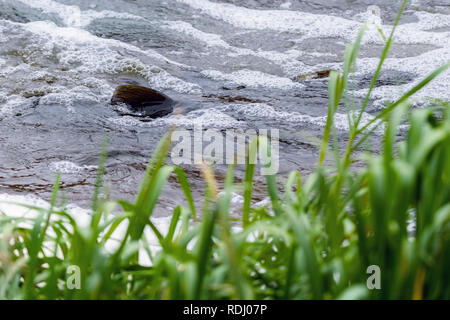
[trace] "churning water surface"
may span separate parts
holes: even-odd
[[[200,123],[205,128],[280,129],[280,171],[282,175],[292,170],[310,172],[316,163],[318,152],[314,138],[320,136],[327,117],[327,78],[294,83],[292,77],[326,69],[342,70],[343,51],[366,21],[371,22],[363,40],[357,72],[353,76],[356,102],[364,97],[384,43],[376,26],[389,34],[401,1],[375,0],[369,1],[331,0],[292,1],[264,0],[178,0],[164,1],[142,0],[0,0],[0,194],[9,200],[35,196],[48,200],[57,171],[62,173],[62,190],[69,202],[88,208],[94,188],[98,157],[105,132],[109,138],[106,183],[110,188],[111,198],[132,200],[139,186],[146,165],[158,141],[171,125],[189,129]],[[450,59],[450,5],[448,0],[416,0],[409,3],[395,37],[395,43],[378,82],[363,121],[368,121],[388,103]],[[161,91],[180,102],[184,113],[151,120],[122,114],[108,103],[115,87],[125,83],[141,84]],[[446,72],[416,96],[415,107],[422,107],[431,97],[450,100],[450,72]],[[183,199],[176,180],[171,178],[161,196],[157,215],[164,216]],[[196,166],[185,166],[197,200],[202,193],[201,174]],[[344,141],[347,130],[345,111],[341,109],[336,118],[338,133]],[[220,179],[226,168],[216,167]],[[260,193],[263,186],[256,186],[256,202]],[[242,177],[244,168],[238,168],[237,179]]]

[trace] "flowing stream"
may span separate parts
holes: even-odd
[[[358,104],[364,98],[384,44],[378,28],[388,36],[401,1],[375,0],[368,1],[332,0],[290,1],[268,0],[170,0],[164,1],[142,0],[0,0],[0,199],[25,201],[27,197],[49,200],[56,173],[61,172],[61,191],[69,203],[88,209],[92,197],[102,140],[106,133],[109,139],[105,182],[112,199],[133,200],[148,161],[159,140],[172,124],[189,130],[201,123],[203,128],[232,129],[280,129],[280,174],[285,177],[292,169],[308,174],[317,163],[318,153],[317,142],[325,125],[328,103],[327,78],[296,82],[291,79],[297,76],[328,69],[341,70],[345,46],[354,40],[362,25],[369,20],[353,82],[352,99]],[[372,119],[389,101],[393,101],[435,69],[450,60],[450,4],[448,0],[416,0],[408,4],[397,31],[393,47],[363,118],[363,123]],[[179,102],[183,112],[153,120],[122,114],[108,102],[119,84],[140,84],[163,92]],[[414,107],[424,107],[432,97],[450,101],[450,72],[447,71],[414,98]],[[165,218],[183,198],[176,179],[171,177],[163,191],[156,215]],[[202,176],[197,166],[185,166],[198,203],[203,192]],[[338,135],[344,144],[348,129],[345,109],[340,109],[336,117]],[[255,202],[263,201],[263,177],[257,176],[255,186]],[[227,167],[217,165],[216,170],[220,182]],[[242,179],[244,167],[237,167],[237,179]],[[242,199],[237,194],[233,201],[238,205]]]

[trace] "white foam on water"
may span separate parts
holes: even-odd
[[[230,203],[233,206],[242,206],[244,202],[244,197],[241,195],[235,192],[231,192]],[[219,197],[225,196],[225,191],[220,191],[218,194]]]
[[[120,126],[143,127],[163,127],[174,126],[184,128],[193,128],[196,126],[202,126],[206,128],[219,128],[223,129],[230,128],[237,128],[245,126],[245,122],[239,121],[228,115],[214,108],[209,108],[205,109],[193,110],[185,115],[180,114],[167,116],[168,117],[159,118],[149,122],[144,122],[140,121],[134,117],[129,116],[113,117],[108,118],[108,120]]]
[[[6,92],[2,91],[0,91],[0,103],[2,103],[6,101],[7,101],[8,97],[8,94]]]
[[[212,2],[207,0],[177,0],[177,1],[188,5],[212,17],[229,23],[237,27],[249,29],[263,30],[288,31],[300,34],[310,34],[316,36],[326,36],[330,37],[335,36],[341,36],[350,30],[353,34],[358,30],[360,23],[337,17],[323,15],[319,15],[303,12],[283,10],[259,10],[236,6],[231,4],[225,3]]]
[[[431,13],[424,11],[415,11],[414,13],[417,18],[418,18],[420,22],[416,24],[412,23],[408,24],[409,25],[416,25],[417,28],[421,30],[425,30],[425,31],[434,29],[439,28],[446,27],[450,26],[450,16],[448,15],[436,13]]]
[[[245,69],[226,74],[216,70],[205,70],[200,73],[206,77],[207,77],[217,81],[226,81],[231,82],[238,85],[245,85],[246,87],[253,88],[265,87],[266,88],[275,88],[281,90],[300,89],[304,87],[304,85],[293,81],[290,79],[276,76],[257,71]]]
[[[223,40],[221,36],[216,34],[204,32],[193,27],[190,23],[178,20],[176,21],[166,21],[163,26],[169,29],[177,32],[186,34],[187,35],[203,42],[210,46],[220,47],[229,49],[232,47],[228,43]]]
[[[20,72],[27,72],[30,70],[30,66],[24,63],[21,63],[17,65],[13,66],[6,63],[6,67],[2,68],[0,71],[0,75],[5,76],[6,76]]]
[[[9,95],[0,93],[0,116],[5,116],[13,114],[19,107],[27,105],[27,102],[25,98],[21,96],[17,95]]]
[[[399,99],[406,92],[411,89],[435,70],[442,66],[450,61],[450,46],[444,48],[433,50],[414,57],[398,58],[390,58],[386,59],[382,70],[386,70],[385,72],[389,72],[388,70],[392,70],[417,74],[415,80],[410,83],[397,86],[381,86],[374,88],[372,97],[379,100],[379,104],[385,101],[390,101]],[[413,95],[412,99],[416,101],[422,101],[428,97],[439,98],[445,100],[450,100],[450,70],[448,69],[441,74],[421,90]],[[378,59],[370,58],[362,58],[357,61],[357,74],[374,74],[378,63]],[[363,89],[355,92],[355,96],[364,97],[368,89]]]
[[[92,104],[105,103],[109,101],[114,89],[110,87],[108,88],[107,93],[103,92],[97,88],[89,88],[85,86],[78,86],[70,89],[62,87],[52,87],[51,90],[54,91],[47,94],[40,98],[39,104],[44,105],[49,105],[53,104],[62,105],[66,105],[71,111],[73,108],[74,102],[83,102]]]
[[[280,6],[280,8],[285,9],[289,9],[291,7],[292,3],[290,2],[284,2],[286,3],[282,3]]]
[[[54,162],[50,163],[49,167],[51,171],[58,172],[65,174],[75,174],[80,173],[84,171],[93,171],[97,170],[98,166],[89,165],[91,166],[83,165],[81,166],[69,161],[57,161],[59,162]]]
[[[129,72],[133,72],[141,76],[147,80],[150,85],[158,89],[172,89],[181,93],[189,93],[197,94],[202,92],[201,87],[196,84],[186,82],[169,74],[168,72],[154,65],[149,65],[132,56],[139,54],[144,54],[153,57],[162,57],[150,50],[144,51],[134,46],[112,39],[102,39],[91,34],[87,31],[76,28],[68,27],[58,27],[54,23],[45,21],[38,21],[25,24],[17,24],[39,37],[48,41],[45,50],[51,53],[55,47],[60,49],[57,55],[60,66],[66,67],[81,74],[105,73],[114,74]],[[124,50],[129,52],[121,52]]]
[[[127,19],[136,20],[145,20],[141,17],[127,13],[121,13],[107,10],[99,11],[90,10],[82,11],[77,5],[66,5],[50,0],[17,0],[32,8],[39,9],[46,13],[58,15],[62,21],[66,26],[79,28],[88,26],[94,19],[109,18]]]
[[[204,43],[209,47],[220,49],[218,50],[227,49],[226,54],[231,57],[243,56],[247,55],[254,56],[268,60],[279,65],[288,76],[292,77],[296,75],[311,72],[314,70],[314,66],[309,66],[303,63],[300,58],[303,56],[313,56],[317,57],[330,56],[336,56],[332,53],[308,52],[293,49],[283,52],[259,50],[255,51],[250,49],[232,46],[222,39],[222,36],[216,34],[204,32],[194,27],[190,23],[182,21],[167,21],[165,27],[169,29],[186,35]]]
[[[154,61],[158,61],[166,64],[172,61],[151,50],[144,51],[134,46],[116,40],[99,38],[84,30],[70,27],[58,27],[54,23],[41,21],[28,23],[17,23],[5,20],[0,20],[0,35],[26,37],[30,39],[25,46],[18,49],[20,54],[26,58],[27,63],[6,62],[0,61],[3,65],[0,69],[0,78],[9,79],[20,79],[21,86],[9,88],[10,92],[5,92],[5,97],[0,102],[0,114],[8,115],[28,102],[18,93],[24,96],[40,96],[38,104],[45,105],[57,104],[65,106],[69,112],[76,113],[75,102],[84,102],[88,104],[104,104],[109,102],[114,89],[103,74],[134,73],[148,80],[149,85],[158,90],[173,90],[183,93],[194,94],[202,92],[201,87],[174,77],[164,70],[154,65],[150,65],[142,59],[149,56]],[[58,61],[58,68],[52,74],[42,69],[40,59],[50,59]],[[10,35],[7,30],[15,29],[17,31]],[[58,69],[68,69],[64,72],[58,72]],[[13,91],[19,94],[11,95]]]
[[[262,200],[254,204],[254,207],[267,207],[271,206],[271,202],[272,204],[270,197],[267,197]]]
[[[297,76],[300,74],[305,74],[310,73],[318,69],[316,66],[311,66],[307,65],[300,60],[304,56],[313,56],[318,57],[331,56],[335,56],[335,54],[330,53],[306,52],[294,49],[282,53],[275,51],[269,51],[259,50],[255,52],[251,52],[250,55],[254,55],[263,58],[279,65],[286,74],[287,76],[292,77]]]
[[[226,112],[231,111],[247,117],[266,120],[275,120],[284,123],[290,123],[294,124],[305,123],[321,127],[326,126],[327,116],[312,116],[295,112],[278,111],[268,104],[262,103],[253,103],[251,104],[230,104],[219,108],[219,110]],[[347,114],[340,113],[336,113],[334,119],[334,124],[337,130],[349,131],[349,127]],[[363,113],[360,124],[361,127],[366,124],[374,118],[374,117],[367,113]],[[376,130],[376,133],[382,133],[382,128]]]
[[[238,128],[246,127],[246,121],[238,120],[227,114],[229,112],[235,113],[249,119],[250,122],[255,119],[268,121],[277,121],[284,124],[288,123],[293,125],[302,123],[320,127],[324,127],[327,120],[327,116],[312,116],[295,112],[279,111],[274,109],[274,107],[264,103],[250,103],[246,104],[233,103],[209,108],[196,110],[192,111],[185,115],[173,115],[166,117],[155,119],[149,122],[143,122],[136,118],[131,116],[111,117],[107,119],[118,126],[139,127],[163,127],[174,126],[180,128],[192,128],[197,127],[221,129]],[[348,118],[346,113],[335,113],[334,124],[337,130],[345,131],[349,131]],[[364,112],[361,119],[360,127],[365,125],[375,117],[365,112]],[[377,134],[382,134],[385,127],[381,125],[375,132]]]
[[[36,218],[40,212],[28,207],[35,207],[46,210],[50,209],[50,203],[38,197],[30,195],[20,195],[0,194],[0,215],[5,215],[12,218],[24,218],[31,219]],[[89,227],[91,220],[91,210],[85,209],[73,204],[68,204],[65,208],[66,212],[74,219],[79,227]],[[105,249],[109,252],[113,252],[119,246],[119,240],[125,236],[127,225],[126,221],[119,225],[105,245]],[[153,223],[163,235],[167,234],[170,224],[171,217],[151,217]],[[144,232],[151,249],[154,254],[161,249],[158,239],[150,228],[146,228]],[[140,264],[150,266],[151,262],[149,259],[145,250],[142,247],[139,251],[139,260]],[[28,223],[21,223],[21,226],[30,228],[33,226]],[[58,216],[53,215],[52,220],[58,219]],[[66,223],[69,230],[73,229]]]
[[[446,47],[450,45],[450,32],[438,32],[422,31],[422,30],[427,30],[427,23],[421,20],[417,23],[411,23],[400,25],[398,26],[394,36],[394,42],[402,44],[421,44],[432,45],[440,47]],[[390,33],[392,28],[386,26],[383,30],[384,34],[387,35]]]
[[[269,30],[283,32],[292,32],[302,36],[299,40],[311,38],[329,38],[336,37],[344,39],[348,42],[354,40],[359,30],[365,22],[346,19],[340,17],[296,11],[284,10],[260,10],[241,7],[232,4],[213,2],[206,0],[176,0],[214,18],[223,21],[240,28],[259,30]],[[450,37],[450,32],[433,33],[424,31],[430,29],[430,20],[433,28],[448,26],[448,16],[438,14],[435,19],[428,14],[418,14],[419,22],[404,24],[399,26],[396,35],[396,42],[408,44],[430,44],[441,46],[448,44]],[[364,36],[363,43],[373,43],[384,44],[383,39],[376,28],[369,28]],[[384,34],[390,34],[392,26],[380,26]],[[359,18],[363,17],[373,23],[373,15],[366,15],[362,14]],[[380,20],[375,19],[375,23],[380,23]]]
[[[6,36],[5,32],[6,28],[5,26],[0,26],[0,43],[3,43],[7,41],[9,39]]]
[[[20,195],[0,194],[0,213],[5,214],[6,216],[18,218],[22,217],[25,218],[34,218],[38,216],[39,212],[33,209],[28,208],[27,206],[35,207],[46,210],[50,209],[50,203],[38,197],[30,195]],[[88,226],[90,221],[90,211],[79,207],[75,205],[72,205],[67,208],[68,213],[75,219],[80,226]]]
[[[111,235],[111,238],[106,242],[105,246],[106,250],[112,253],[120,246],[120,242],[126,234],[128,226],[128,221],[126,220],[119,225]],[[153,256],[162,249],[157,237],[151,228],[148,226],[144,228],[144,235],[150,248],[151,252]],[[150,220],[163,236],[167,235],[172,217],[168,216],[166,217],[151,217]],[[152,262],[144,248],[139,248],[139,264],[146,266],[151,266]],[[180,228],[180,224],[178,224],[176,230],[177,233]],[[188,244],[188,248],[192,248],[192,244]]]
[[[173,65],[175,65],[185,70],[195,70],[195,67],[194,67],[181,63],[178,62],[168,58],[161,54],[151,49],[147,49],[149,50],[142,51],[149,57],[154,58],[157,60],[159,60],[167,63]],[[139,50],[141,50],[136,47],[135,48]]]
[[[181,93],[201,94],[201,88],[196,84],[186,82],[173,76],[156,66],[150,66],[134,57],[135,53],[144,54],[155,59],[177,65],[182,68],[191,70],[191,67],[170,60],[152,50],[144,51],[134,46],[116,40],[99,38],[80,28],[61,28],[49,22],[33,22],[25,25],[27,30],[41,36],[42,40],[51,39],[41,48],[49,53],[56,47],[63,49],[57,54],[62,66],[72,68],[75,64],[77,73],[106,73],[115,74],[123,72],[135,73],[147,79],[150,85],[161,90],[172,89]],[[353,41],[353,28],[361,26],[364,19],[370,20],[367,13],[361,14],[358,21],[288,10],[256,10],[203,0],[179,0],[189,5],[223,21],[232,22],[238,26],[244,25],[249,28],[282,31],[278,28],[286,28],[302,35],[302,39],[308,37],[332,36],[337,34],[327,32],[326,25],[346,26],[346,31],[340,36]],[[288,77],[311,72],[320,69],[321,65],[309,66],[301,62],[303,54],[323,56],[323,53],[312,52],[308,53],[297,50],[291,50],[284,52],[253,50],[231,46],[218,35],[201,31],[184,21],[169,21],[162,24],[167,28],[181,32],[203,42],[212,47],[225,48],[229,56],[251,55],[266,59],[279,65]],[[427,30],[448,26],[450,20],[447,15],[415,12],[420,21],[399,25],[395,39],[396,42],[412,44],[416,43],[440,45],[448,49],[450,36],[448,32],[428,32]],[[214,70],[204,70],[203,75],[221,81],[228,81],[252,87],[261,86],[280,89],[300,88],[302,85],[285,78],[265,74],[259,71],[243,70],[227,74]],[[414,61],[414,57],[397,59],[397,63],[393,60],[387,59],[386,66],[391,61],[393,70],[405,69],[406,64],[409,70],[424,66],[431,73],[431,65],[418,60]],[[62,5],[50,0],[41,1],[23,0],[31,5],[50,8],[54,11],[68,12],[64,15],[68,17],[79,7]],[[58,103],[79,98],[82,90],[72,93],[55,92],[52,86],[52,94],[43,98],[42,103]],[[449,91],[445,86],[432,84],[418,95],[429,96],[429,92],[442,93],[445,98]],[[96,92],[86,99],[93,102],[105,102],[113,89],[109,87],[100,94]],[[399,90],[398,86],[377,87],[374,92],[375,97],[380,97],[384,94]],[[364,36],[366,41],[379,43],[383,42],[376,29]],[[370,59],[360,59],[360,64],[366,69],[374,64]],[[320,32],[316,33],[316,24],[310,24],[310,20],[323,25]],[[385,35],[390,32],[391,26],[381,26]],[[1,73],[14,72],[16,67],[7,67]],[[439,52],[434,52],[441,61],[448,59],[448,55],[439,56]],[[441,78],[440,83],[448,83],[447,78]],[[75,22],[67,25],[79,26]],[[363,95],[363,90],[355,94]],[[327,64],[324,68],[329,68],[331,64]],[[341,69],[337,63],[335,69]]]

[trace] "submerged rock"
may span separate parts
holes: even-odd
[[[175,102],[169,97],[153,89],[135,85],[122,85],[117,87],[111,100],[111,104],[116,105],[114,104],[124,103],[133,111],[152,118],[162,117],[172,112]]]
[[[299,82],[302,81],[315,79],[328,78],[332,70],[333,71],[335,70],[328,69],[326,70],[319,71],[312,73],[303,75],[293,78],[293,81]]]

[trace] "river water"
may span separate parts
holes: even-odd
[[[322,0],[303,1],[253,0],[174,0],[168,1],[134,0],[0,0],[0,198],[23,200],[27,197],[49,200],[56,173],[61,171],[61,190],[68,202],[86,208],[90,206],[100,149],[105,133],[109,138],[106,183],[112,199],[133,200],[148,161],[158,141],[171,125],[190,130],[201,122],[203,128],[232,129],[280,129],[280,174],[285,176],[290,170],[299,170],[306,174],[314,168],[318,155],[317,142],[326,120],[327,104],[327,78],[294,83],[292,77],[326,69],[342,70],[344,47],[354,39],[363,22],[371,22],[364,38],[357,70],[354,75],[352,98],[357,102],[363,98],[383,47],[383,40],[376,26],[389,34],[401,1],[374,0],[370,1]],[[418,0],[409,2],[397,32],[393,48],[377,84],[363,121],[368,121],[389,103],[432,71],[450,60],[450,4],[448,0]],[[116,86],[127,83],[144,85],[162,91],[180,103],[183,113],[153,120],[123,114],[108,103]],[[421,107],[429,103],[429,98],[450,99],[450,72],[446,72],[415,97],[414,106]],[[157,216],[167,216],[171,209],[183,200],[175,178],[171,178],[163,191],[157,212]],[[194,196],[199,202],[203,191],[201,174],[197,166],[184,166],[194,189]],[[336,118],[338,134],[344,144],[347,130],[345,111],[340,109]],[[263,200],[263,177],[256,177],[255,202]],[[224,176],[225,166],[216,166],[218,179]],[[243,177],[243,168],[237,167],[237,180]],[[236,195],[235,202],[239,204],[241,199]]]

